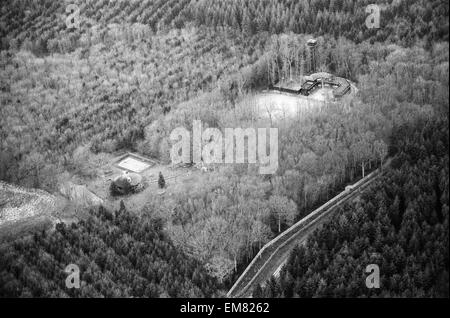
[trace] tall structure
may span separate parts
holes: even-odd
[[[312,73],[316,72],[316,52],[317,40],[315,39],[309,39],[307,42],[307,44],[309,52],[309,69],[310,73]]]

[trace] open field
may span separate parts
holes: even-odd
[[[14,222],[19,220],[44,214],[50,214],[57,208],[58,202],[56,197],[40,190],[30,190],[14,186],[6,183],[0,182],[0,225],[6,222]]]
[[[303,112],[322,107],[325,102],[325,92],[322,92],[320,88],[312,95],[308,97],[300,95],[294,95],[272,91],[267,91],[244,100],[242,103],[252,108],[255,115],[259,118],[277,120],[290,118],[294,118],[302,114]]]
[[[246,98],[240,102],[240,106],[246,108],[250,108],[256,118],[264,119],[279,120],[297,117],[306,112],[318,110],[328,102],[334,102],[338,101],[333,96],[333,88],[329,87],[317,88],[308,96],[293,94],[271,90],[262,92]],[[351,84],[351,91],[343,98],[345,99],[354,97],[358,90],[354,84]]]
[[[52,226],[57,218],[58,220],[65,208],[66,203],[63,198],[53,195],[41,190],[31,189],[27,189],[4,183],[0,181],[0,241],[9,240],[29,233],[46,229]]]

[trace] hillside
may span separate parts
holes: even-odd
[[[35,190],[28,190],[4,183],[0,181],[0,225],[5,222],[14,222],[20,218],[36,216],[43,213],[49,212],[56,207],[56,198],[43,191]]]

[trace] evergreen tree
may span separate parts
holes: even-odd
[[[166,183],[164,177],[162,173],[163,172],[159,172],[158,184],[159,188],[163,189],[164,187],[165,189]]]

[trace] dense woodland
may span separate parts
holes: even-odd
[[[55,231],[38,233],[33,236],[24,238],[0,247],[0,297],[181,297],[211,297],[217,294],[219,285],[205,270],[200,263],[188,257],[180,250],[174,247],[163,232],[161,222],[156,219],[130,214],[123,204],[114,214],[102,208],[91,211],[87,219],[68,225],[61,223],[57,224]],[[65,282],[68,275],[64,270],[69,264],[76,264],[80,270],[80,288],[67,289]]]
[[[254,292],[254,297],[354,297],[359,296],[382,297],[449,297],[449,291],[449,134],[447,118],[432,118],[400,126],[392,134],[390,151],[393,156],[392,164],[385,172],[381,180],[357,200],[340,209],[327,224],[313,234],[305,245],[297,247],[291,254],[287,263],[281,272],[279,281],[272,279],[263,288],[257,287]],[[377,264],[380,269],[380,289],[368,289],[365,285],[367,274],[365,270],[368,264]]]
[[[343,36],[355,42],[369,41],[374,42],[388,42],[406,46],[414,45],[418,40],[425,41],[429,47],[436,40],[448,40],[448,3],[444,0],[433,1],[419,0],[366,0],[362,1],[342,0],[309,0],[305,1],[285,0],[234,0],[228,1],[212,0],[169,0],[117,1],[101,0],[99,1],[74,1],[80,6],[80,14],[86,18],[81,22],[82,29],[97,24],[104,26],[116,23],[137,23],[147,25],[154,31],[172,28],[182,28],[192,22],[198,25],[204,25],[214,28],[231,28],[250,36],[259,32],[267,32],[277,34],[293,32],[298,34],[331,35],[336,38]],[[39,0],[35,1],[23,0],[5,0],[9,3],[2,8],[0,20],[1,30],[2,48],[15,47],[23,45],[41,54],[49,52],[73,50],[77,45],[82,31],[68,31],[65,27],[65,1]],[[365,29],[366,8],[370,4],[378,4],[381,9],[380,30]]]
[[[204,284],[175,272],[165,280],[150,276],[130,261],[128,254],[121,260],[139,280],[154,282],[151,290],[128,289],[120,273],[106,274],[93,255],[86,256],[99,277],[106,277],[120,296],[181,296],[191,287],[178,288],[178,295],[168,287],[172,278],[180,276],[179,285],[191,286],[197,296],[215,296],[218,286],[229,287],[263,245],[349,184],[382,164],[387,157],[392,133],[409,123],[448,115],[449,86],[448,5],[447,1],[370,1],[382,4],[381,29],[369,30],[364,26],[366,1],[315,0],[307,1],[272,0],[194,1],[185,0],[131,1],[79,1],[81,29],[66,29],[66,3],[52,0],[7,0],[0,12],[1,51],[0,56],[0,179],[10,183],[56,192],[61,179],[70,174],[88,180],[97,177],[98,169],[93,163],[97,158],[131,150],[169,165],[170,133],[176,126],[191,129],[193,120],[201,120],[207,127],[260,127],[275,126],[279,128],[279,168],[276,175],[262,177],[254,166],[246,164],[214,168],[190,188],[179,184],[177,194],[166,201],[158,196],[150,197],[142,213],[161,223],[156,233],[172,253],[183,252],[193,265],[191,274],[201,267],[219,283],[206,279]],[[318,39],[317,68],[352,80],[358,90],[355,96],[302,111],[297,118],[274,123],[257,119],[249,102],[256,93],[281,79],[298,79],[310,72],[305,42],[313,36]],[[59,226],[56,232],[15,243],[6,249],[9,261],[24,253],[20,246],[37,248],[19,263],[34,270],[41,254],[36,251],[46,240],[64,233],[84,233],[93,221],[101,233],[118,218],[107,220],[105,227],[97,223],[98,213],[94,212],[91,218],[71,227]],[[11,273],[7,264],[4,280],[12,279],[23,290],[7,289],[15,295],[38,295],[20,269]],[[111,296],[106,288],[94,287],[91,295]],[[59,275],[62,264],[59,258],[53,272],[44,277]],[[173,266],[171,253],[157,260]],[[68,254],[68,259],[77,259],[75,246]],[[281,292],[263,290],[263,294],[280,296]],[[54,280],[57,292],[64,294],[59,281]]]
[[[305,1],[285,0],[281,1],[267,0],[249,0],[215,1],[200,0],[191,2],[179,19],[186,17],[195,21],[199,24],[204,24],[215,27],[229,26],[235,29],[239,29],[246,34],[250,35],[258,32],[265,31],[275,34],[292,32],[319,35],[327,34],[332,35],[336,38],[342,36],[356,42],[367,40],[371,42],[393,42],[401,45],[408,46],[420,39],[430,43],[438,39],[448,40],[448,20],[444,17],[448,16],[448,4],[444,1],[420,1],[390,0],[374,1],[366,0],[362,1],[340,0],[311,0]],[[378,4],[381,10],[380,19],[381,30],[375,31],[364,27],[367,14],[365,10],[369,4]]]

